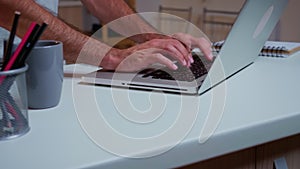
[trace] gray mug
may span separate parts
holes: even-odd
[[[28,70],[26,74],[27,87],[28,103],[28,107],[34,109],[42,109],[57,106],[60,100],[63,80],[63,46],[62,42],[57,41],[53,40],[39,40],[36,44],[30,53],[26,61],[27,65],[29,66]]]

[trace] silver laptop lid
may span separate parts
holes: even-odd
[[[257,58],[260,51],[266,41],[277,23],[285,7],[289,0],[248,0],[244,5],[223,46],[218,56],[214,62],[205,80],[200,89],[199,93],[202,93],[206,91],[224,80],[253,62]]]

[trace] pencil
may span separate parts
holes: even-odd
[[[30,26],[25,35],[21,41],[21,42],[18,46],[16,50],[13,54],[11,58],[10,58],[8,62],[5,66],[3,70],[6,71],[10,70],[11,69],[13,65],[20,53],[25,44],[25,43],[28,39],[30,36],[30,35],[35,28],[36,27],[38,26],[36,22],[32,22]],[[1,76],[0,79],[0,86],[5,78],[5,76]]]
[[[3,70],[8,62],[9,59],[10,59],[12,52],[12,51],[14,40],[16,33],[18,25],[19,18],[21,14],[20,12],[16,11],[15,14],[13,23],[12,28],[10,32],[10,34],[6,50],[5,55],[3,58],[5,58],[4,62],[6,59],[6,61],[8,61],[3,63],[2,71]]]
[[[35,28],[36,27],[38,26],[36,22],[35,22],[31,23],[31,24],[24,37],[21,41],[21,42],[18,46],[16,50],[10,59],[7,65],[5,66],[4,71],[10,70],[12,68],[13,64],[17,58],[21,51],[24,47],[26,43],[26,42]]]
[[[46,29],[47,25],[48,24],[44,23],[39,27],[39,29],[33,31],[32,35],[28,40],[26,43],[25,47],[22,50],[18,58],[18,61],[14,63],[14,68],[19,68],[23,66],[24,66],[26,58],[27,58],[31,51],[34,47],[36,43],[37,42],[44,31]]]
[[[4,63],[8,61],[8,59],[6,57],[7,41],[5,38],[3,41],[3,54],[2,67],[6,64]]]

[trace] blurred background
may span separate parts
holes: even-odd
[[[185,19],[191,22],[199,28],[205,33],[206,33],[212,42],[220,41],[225,39],[235,19],[246,0],[183,0],[126,0],[131,8],[138,12],[160,12],[169,13]],[[80,0],[60,0],[59,5],[59,17],[80,30],[88,34],[91,34],[98,30],[102,27],[101,23],[89,13],[81,3]],[[289,0],[288,6],[269,39],[269,40],[290,41],[300,42],[300,22],[298,9],[300,6],[300,0]],[[101,31],[102,40],[107,43],[114,41],[121,37],[119,35],[108,28],[104,27]],[[162,27],[169,28],[170,22],[176,22],[175,20],[162,22]]]

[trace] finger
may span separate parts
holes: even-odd
[[[188,34],[178,33],[176,34],[175,34],[172,36],[173,38],[178,40],[182,43],[184,44],[188,51],[189,50],[190,52],[192,45],[192,44],[190,40],[188,39],[190,39]]]
[[[177,39],[176,38],[176,42],[175,46],[178,51],[180,51],[184,58],[187,64],[187,66],[189,66],[192,60],[191,60],[189,56],[190,56],[190,51],[191,51],[189,47],[183,42]]]
[[[193,43],[196,47],[200,48],[200,49],[206,58],[211,61],[213,60],[212,50],[211,43],[207,40],[204,38],[194,38],[193,41],[195,43]]]
[[[157,40],[152,40],[148,42],[147,41],[147,46],[152,48],[156,48],[159,53],[169,55],[175,58],[181,63],[184,65],[186,65],[186,62],[182,53],[175,47],[174,48],[174,43],[170,43],[173,41],[173,42],[176,40],[170,39],[155,39]],[[178,41],[177,43],[179,43]]]
[[[174,43],[172,44],[168,43],[165,47],[164,49],[165,51],[163,52],[167,52],[167,53],[175,58],[180,61],[182,65],[186,66],[188,63],[185,58],[184,54],[181,53],[181,52]],[[186,50],[185,48],[184,50]]]
[[[166,66],[170,69],[175,70],[178,68],[177,65],[172,62],[172,61],[161,54],[159,53],[155,53],[157,54],[153,54],[148,58],[152,58],[149,60],[152,61],[152,65],[154,63],[159,63]]]
[[[188,42],[192,44],[191,45],[192,47],[196,47],[200,48],[200,49],[203,53],[205,57],[209,60],[213,60],[212,50],[210,41],[203,37],[199,38],[196,38],[188,34],[177,33],[177,34],[173,35],[177,38],[182,40],[180,41],[183,41],[188,44]]]
[[[161,41],[164,46],[163,49],[165,49],[168,53],[168,54],[172,56],[178,60],[179,60],[182,65],[186,66],[190,64],[190,59],[189,61],[188,55],[189,53],[184,44],[176,39],[165,39],[161,40]]]
[[[189,59],[185,59],[188,58],[188,53],[187,49],[183,46],[184,45],[177,40],[171,39],[156,39],[158,40],[153,40],[148,42],[148,46],[154,48],[161,49],[160,53],[169,55],[177,59],[182,65],[187,66],[189,65]]]
[[[172,36],[172,37],[176,39],[182,43],[182,45],[183,43],[188,52],[188,55],[185,55],[188,57],[186,57],[189,61],[189,63],[193,63],[194,62],[193,58],[191,54],[192,43],[190,39],[191,37],[190,35],[181,33],[177,33]]]

